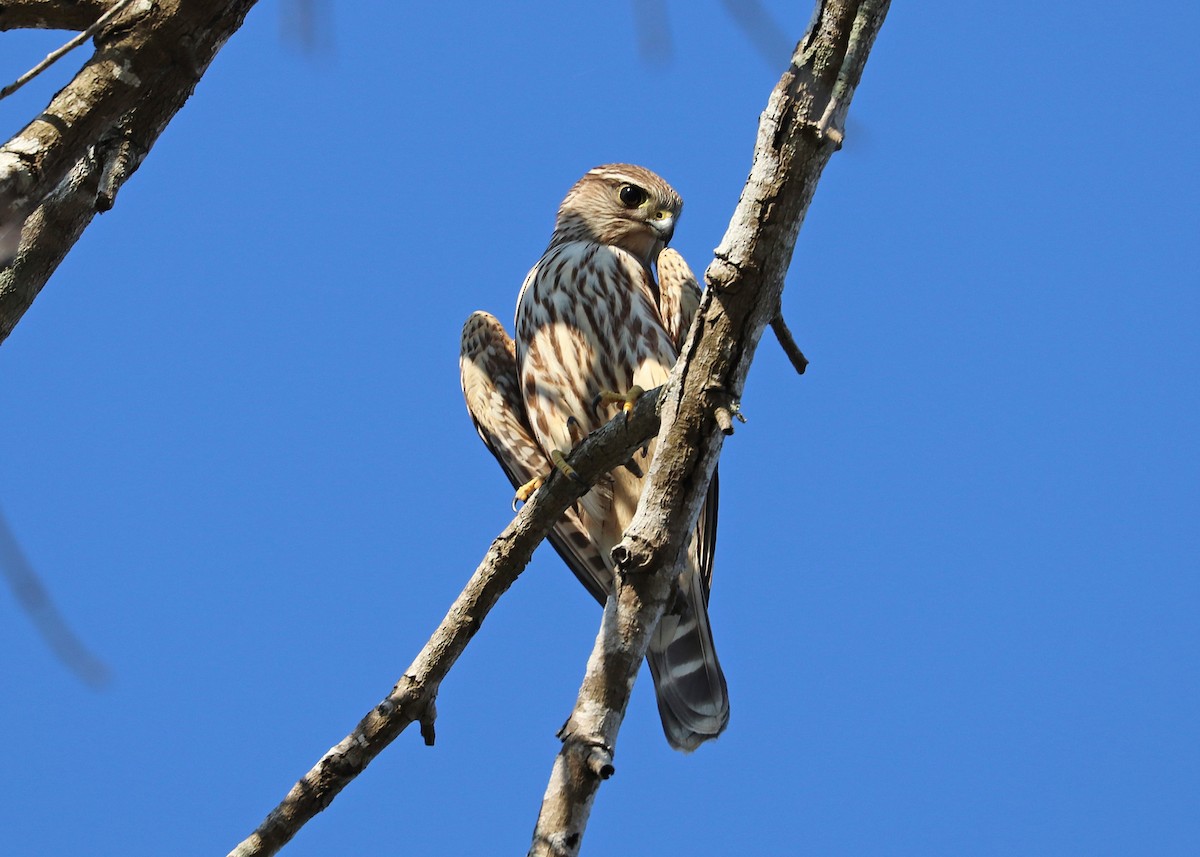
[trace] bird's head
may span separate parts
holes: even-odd
[[[553,242],[583,240],[620,247],[649,265],[655,261],[660,251],[669,243],[683,203],[677,192],[658,175],[642,167],[625,164],[609,164],[592,169],[574,185],[560,206]]]

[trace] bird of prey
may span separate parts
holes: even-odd
[[[592,169],[572,187],[560,207],[548,248],[524,280],[517,302],[514,342],[494,316],[478,310],[463,326],[460,366],[467,408],[480,435],[524,500],[577,442],[641,393],[664,383],[677,358],[700,300],[696,278],[678,253],[667,248],[683,203],[678,194],[661,177],[642,167],[612,163]],[[707,611],[717,516],[717,484],[714,476],[672,598],[649,646],[648,657],[664,730],[670,746],[687,752],[722,733],[729,716],[727,686],[715,652]],[[603,478],[557,522],[549,539],[572,571],[602,604],[614,588],[611,551],[632,519],[644,484],[643,469],[636,457]],[[651,443],[640,459],[645,463],[655,444]]]

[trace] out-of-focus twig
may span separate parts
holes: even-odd
[[[325,0],[290,0],[281,7],[281,32],[285,41],[295,43],[304,54],[314,55],[332,48],[332,30],[329,19],[329,7]]]
[[[778,24],[759,0],[722,0],[722,4],[737,25],[744,33],[770,68],[774,69],[791,54],[792,43],[784,29]],[[672,50],[669,15],[665,0],[634,0],[633,7],[639,52],[645,62],[663,66],[671,60]],[[310,0],[294,0],[298,3]]]
[[[793,45],[787,34],[772,17],[759,0],[722,0],[724,7],[749,39],[765,62],[774,69],[791,54]]]
[[[670,62],[672,54],[672,45],[669,21],[665,0],[634,0],[633,8],[639,53],[644,61],[656,65],[664,65]]]
[[[108,668],[90,652],[72,631],[54,605],[47,590],[23,552],[0,512],[0,572],[9,584],[17,600],[48,644],[61,661],[84,682],[93,687],[101,687],[108,682],[110,675]]]

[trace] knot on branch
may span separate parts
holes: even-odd
[[[405,674],[395,686],[389,696],[376,706],[376,713],[385,719],[391,719],[398,708],[405,708],[403,713],[409,722],[415,722],[419,724],[421,736],[426,746],[434,746],[436,738],[435,722],[437,714],[436,699],[439,688],[439,684],[425,684],[412,674]]]
[[[419,717],[420,733],[425,746],[434,746],[436,738],[435,724],[436,716],[436,693],[430,693]]]
[[[651,552],[639,537],[627,535],[613,548],[611,554],[618,572],[622,575],[646,570],[650,564]]]
[[[733,419],[745,424],[748,419],[742,414],[740,401],[725,387],[719,384],[711,384],[704,388],[712,407],[714,420],[724,435],[729,436],[734,433]]]
[[[716,254],[705,272],[705,280],[708,287],[717,293],[735,293],[742,277],[742,273],[738,265],[724,255]]]
[[[116,4],[99,20],[92,26],[96,29],[94,41],[97,47],[100,48],[132,30],[139,22],[153,11],[154,7],[152,0],[125,0]]]
[[[614,750],[611,745],[600,739],[574,733],[572,721],[568,721],[558,732],[558,736],[563,742],[563,753],[575,756],[598,780],[608,780],[615,772],[613,761]]]
[[[747,418],[740,412],[740,403],[735,402],[727,407],[723,406],[717,407],[714,413],[715,420],[722,433],[730,437],[734,432],[733,420],[734,418],[743,423],[747,422]]]
[[[139,166],[147,151],[144,147],[134,141],[126,131],[120,136],[101,142],[99,155],[103,164],[95,204],[96,211],[102,213],[112,209],[118,190]]]
[[[594,745],[588,748],[585,760],[590,770],[601,780],[608,780],[615,772],[611,748],[606,745]]]

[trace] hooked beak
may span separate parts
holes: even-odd
[[[668,245],[673,235],[675,224],[675,217],[671,214],[667,212],[658,212],[659,216],[649,222],[649,224],[656,234],[658,238],[664,246]]]

